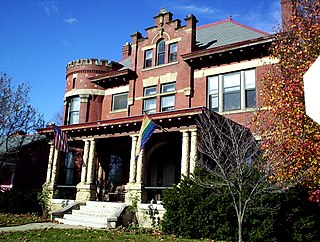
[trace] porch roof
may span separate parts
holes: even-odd
[[[129,117],[96,121],[77,124],[59,126],[60,129],[71,137],[75,139],[81,137],[89,137],[101,138],[109,136],[126,135],[136,134],[140,129],[142,121],[143,115]],[[151,114],[149,116],[156,124],[160,126],[164,129],[171,130],[177,130],[196,125],[195,124],[195,117],[203,112],[204,107],[194,107],[196,108],[191,108],[166,112]],[[42,129],[36,130],[40,133],[52,138],[53,136],[53,129],[52,125]],[[159,133],[159,130],[154,131]]]

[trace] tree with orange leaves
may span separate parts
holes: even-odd
[[[280,182],[303,180],[304,184],[313,189],[320,188],[320,125],[316,123],[306,115],[304,101],[303,76],[320,54],[320,4],[319,0],[294,0],[292,7],[292,13],[287,31],[277,34],[271,50],[272,57],[280,61],[267,74],[261,82],[261,96],[263,103],[264,111],[259,112],[254,122],[258,128],[260,136],[264,140],[263,144],[264,154],[265,158],[272,162],[273,168],[276,174],[272,177]],[[320,105],[318,102],[313,105]]]

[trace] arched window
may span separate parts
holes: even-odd
[[[158,42],[157,47],[157,65],[160,65],[165,63],[165,41],[162,39]]]

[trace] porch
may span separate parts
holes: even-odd
[[[155,123],[160,124],[167,131],[156,130],[140,153],[137,160],[137,148],[138,134],[141,123],[142,117],[128,118],[124,120],[109,120],[107,125],[102,125],[101,121],[97,127],[93,124],[87,124],[69,125],[61,129],[73,138],[69,142],[69,153],[63,153],[55,150],[53,142],[50,143],[50,150],[46,184],[52,198],[71,199],[78,201],[96,201],[119,202],[131,204],[134,199],[142,203],[149,203],[153,201],[160,203],[163,190],[171,188],[174,184],[178,184],[183,177],[193,173],[197,156],[197,133],[194,119],[203,109],[192,109],[181,111],[172,111],[151,116]],[[52,135],[48,126],[49,136]]]

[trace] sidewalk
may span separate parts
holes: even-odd
[[[71,225],[55,223],[51,222],[46,222],[48,223],[32,223],[24,225],[7,227],[0,227],[0,233],[7,232],[23,231],[32,230],[49,228],[68,229],[92,229],[92,228],[81,226]]]

